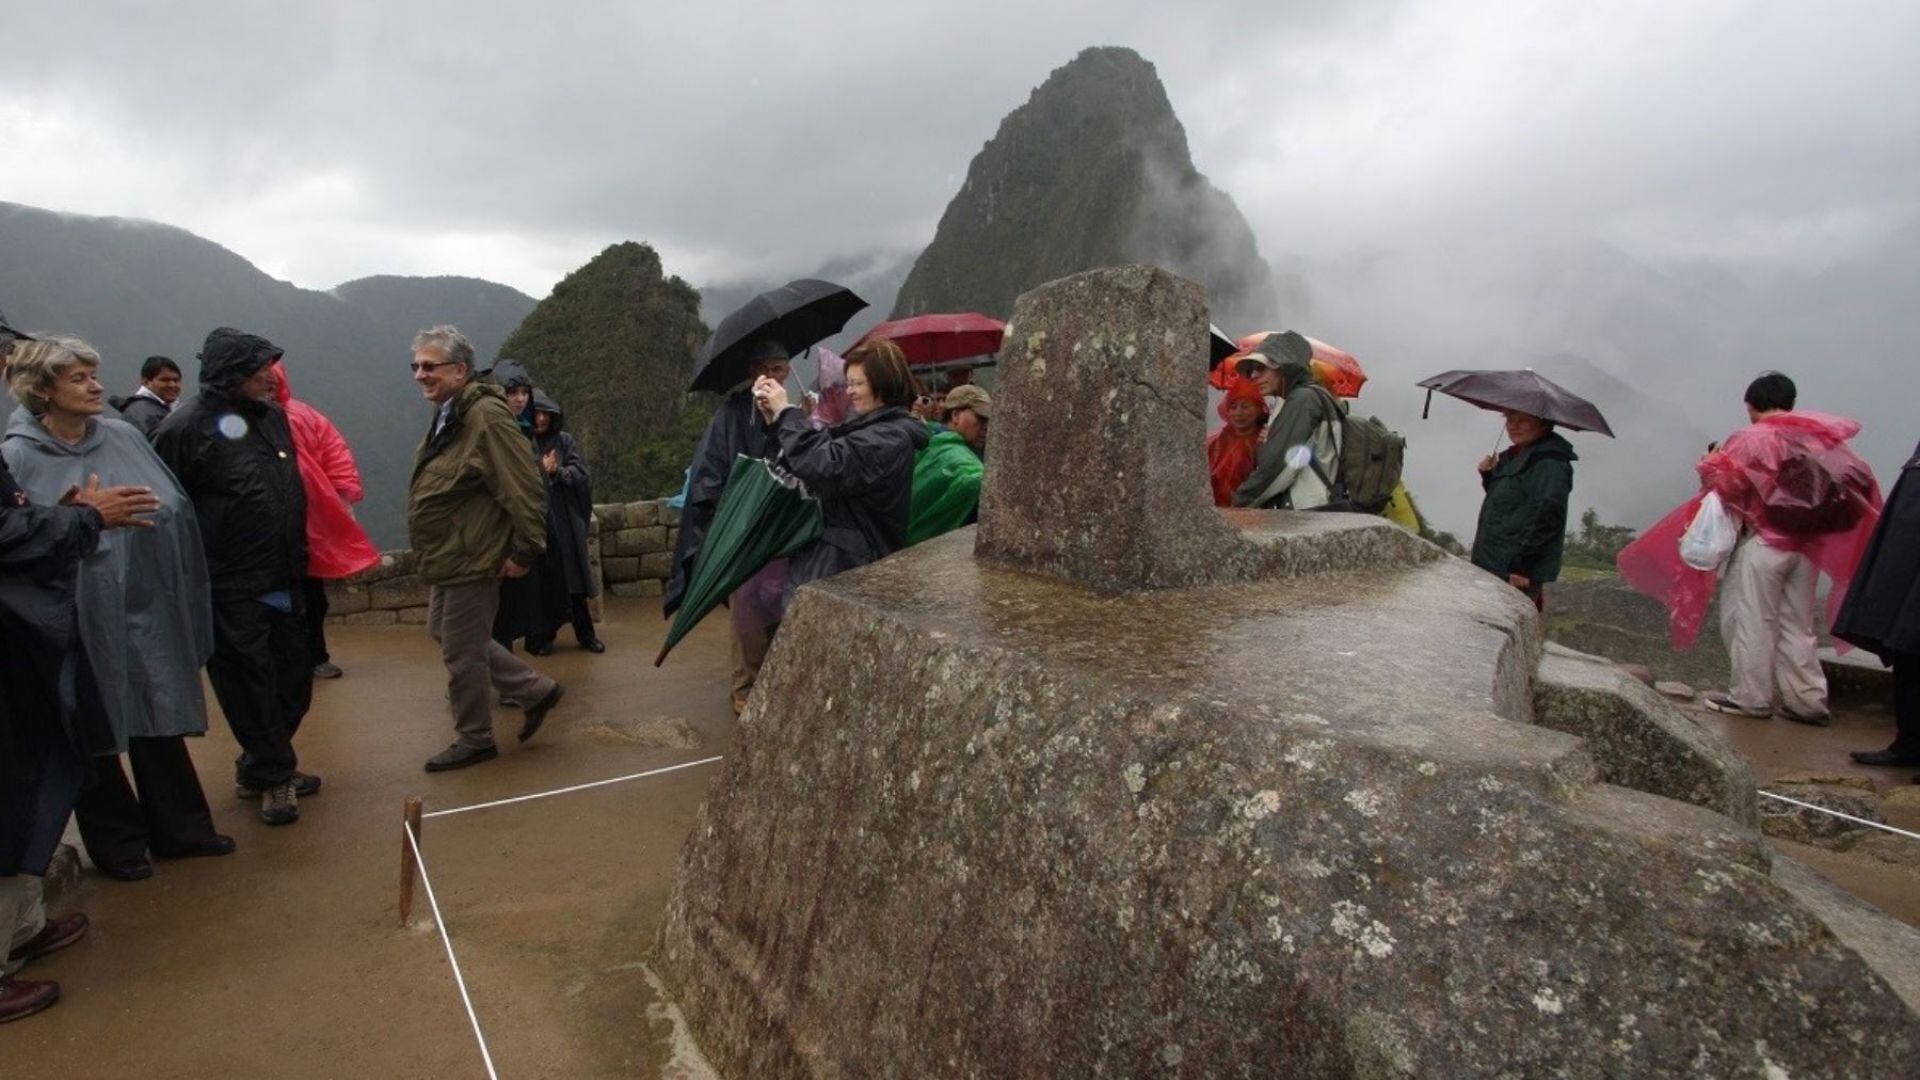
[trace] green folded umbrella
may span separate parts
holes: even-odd
[[[693,563],[680,606],[653,665],[661,666],[669,651],[711,611],[772,560],[791,554],[820,537],[823,528],[819,502],[805,491],[799,481],[759,459],[741,455],[736,458],[722,496]]]

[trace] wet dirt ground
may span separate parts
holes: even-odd
[[[33,966],[26,975],[60,980],[64,1000],[48,1013],[0,1030],[0,1056],[10,1077],[478,1077],[486,1074],[423,896],[414,928],[397,926],[401,803],[422,794],[430,811],[607,778],[725,753],[734,727],[724,690],[730,665],[724,618],[711,618],[657,671],[650,662],[662,634],[657,601],[610,601],[602,657],[574,649],[566,632],[554,655],[534,662],[570,687],[544,732],[524,748],[513,741],[519,713],[499,708],[500,759],[465,771],[427,776],[420,763],[451,740],[437,651],[420,627],[336,629],[329,638],[346,678],[317,684],[315,705],[298,740],[303,766],[326,777],[323,793],[303,801],[298,825],[270,830],[229,787],[234,746],[217,714],[208,738],[190,741],[219,824],[241,847],[227,859],[160,862],[152,880],[122,885],[88,871],[76,897],[94,924],[84,941]],[[709,766],[543,800],[427,821],[423,831],[428,867],[501,1077],[696,1076],[672,1055],[672,1025],[660,1020],[643,964],[664,907],[677,853],[714,770]],[[1913,770],[1855,767],[1846,751],[1885,745],[1892,718],[1880,709],[1848,709],[1827,729],[1695,713],[1751,760],[1758,780],[1805,773],[1869,776],[1886,791],[1909,783]],[[1775,841],[1858,896],[1920,926],[1920,867]],[[1920,813],[1887,815],[1893,824],[1920,831]]]
[[[231,790],[233,743],[216,713],[207,738],[189,741],[218,824],[240,847],[228,858],[159,862],[151,880],[122,884],[87,871],[74,904],[93,919],[88,937],[23,973],[60,981],[63,1001],[45,1014],[0,1029],[6,1077],[480,1077],[485,1071],[423,894],[416,927],[402,930],[396,918],[403,799],[418,793],[429,811],[607,778],[723,753],[734,726],[724,690],[730,665],[724,616],[707,620],[660,670],[650,664],[664,630],[656,601],[611,601],[602,631],[609,652],[597,657],[575,648],[565,630],[553,655],[533,662],[568,685],[568,694],[532,743],[517,745],[518,711],[496,710],[501,758],[460,772],[426,775],[421,763],[452,740],[437,650],[420,627],[335,629],[329,643],[345,678],[317,683],[315,703],[296,742],[305,769],[324,776],[323,791],[302,803],[299,823],[270,829]],[[642,964],[663,910],[676,857],[715,767],[708,767],[424,823],[424,855],[501,1077],[657,1076],[668,1066],[670,1025],[646,1020],[653,999]]]

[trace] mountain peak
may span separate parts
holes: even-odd
[[[895,307],[895,316],[940,310],[978,310],[1005,317],[1019,293],[1048,280],[1083,270],[1129,262],[1152,262],[1206,285],[1216,321],[1245,330],[1274,325],[1276,301],[1271,270],[1259,256],[1252,232],[1229,196],[1213,187],[1192,163],[1186,135],[1152,64],[1128,48],[1091,47],[1054,72],[1006,118],[969,167],[966,180],[941,219],[935,238],[907,278]]]

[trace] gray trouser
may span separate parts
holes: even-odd
[[[1815,627],[1817,571],[1805,555],[1773,549],[1751,534],[1740,541],[1725,572],[1721,601],[1722,632],[1733,664],[1729,696],[1743,708],[1771,709],[1777,699],[1783,709],[1810,718],[1828,712],[1826,679],[1818,657],[1818,641]]]
[[[499,602],[499,582],[491,580],[431,588],[428,616],[428,632],[440,646],[449,679],[449,698],[459,744],[472,747],[493,746],[492,706],[495,694],[517,700],[523,707],[539,701],[555,687],[555,681],[542,675],[492,639],[491,632]]]
[[[0,877],[0,943],[5,943],[5,952],[0,954],[0,978],[12,975],[21,966],[7,959],[11,952],[39,934],[46,922],[41,876],[23,875]]]

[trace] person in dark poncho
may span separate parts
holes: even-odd
[[[571,623],[579,645],[591,653],[604,653],[604,646],[597,638],[587,601],[600,591],[589,560],[588,535],[592,506],[589,470],[573,435],[564,430],[564,415],[559,405],[536,388],[532,400],[534,446],[548,490],[548,547],[535,571],[542,579],[542,596],[547,598],[537,632],[528,630],[528,651],[537,655],[550,654],[555,631],[564,623]]]
[[[1505,415],[1506,432],[1513,445],[1497,455],[1487,455],[1478,465],[1485,493],[1470,554],[1471,562],[1520,590],[1543,612],[1545,585],[1556,580],[1562,563],[1567,514],[1577,453],[1549,421],[1510,409]]]
[[[763,378],[783,385],[791,372],[790,356],[778,342],[764,341],[752,355],[747,384],[732,392],[720,405],[694,453],[680,524],[680,532],[663,600],[663,613],[670,617],[681,605],[692,565],[712,521],[737,456],[770,458],[778,447],[758,414],[749,388]],[[731,705],[737,715],[743,708],[771,639],[764,628],[734,623]]]
[[[1857,567],[1832,631],[1834,636],[1873,653],[1894,670],[1896,737],[1884,750],[1853,752],[1854,760],[1870,765],[1920,766],[1920,445],[1902,466],[1899,478],[1885,503],[1866,552]]]
[[[270,366],[283,351],[262,337],[222,326],[208,334],[201,353],[200,394],[168,416],[154,435],[154,448],[194,503],[211,576],[215,648],[206,672],[241,751],[236,763],[236,792],[243,798],[261,798],[261,820],[273,826],[298,821],[298,798],[318,792],[320,777],[299,771],[293,740],[312,702],[313,669],[304,610],[304,581],[308,566],[306,501],[289,420],[275,402],[277,384]]]
[[[895,343],[878,339],[855,347],[846,357],[846,378],[853,417],[823,430],[812,427],[801,409],[789,403],[783,384],[763,376],[753,384],[753,395],[779,448],[780,460],[820,501],[823,526],[821,538],[792,556],[787,595],[795,588],[878,560],[906,545],[915,454],[930,442],[928,427],[908,410],[914,398],[914,383],[903,354]]]

